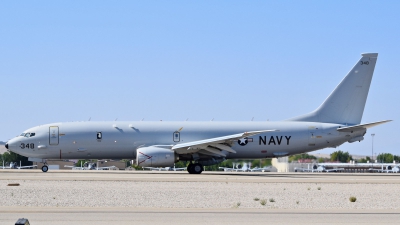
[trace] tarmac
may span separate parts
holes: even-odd
[[[172,224],[246,224],[250,223],[289,224],[397,224],[400,219],[400,206],[397,200],[400,187],[400,174],[296,173],[205,172],[199,175],[191,175],[186,172],[122,171],[51,171],[44,173],[39,170],[0,170],[0,189],[3,199],[7,199],[0,207],[0,224],[14,224],[18,218],[28,218],[31,224]],[[287,207],[279,205],[279,201],[290,201],[286,199],[277,199],[276,207],[256,208],[260,205],[250,205],[254,202],[251,198],[248,203],[242,201],[243,206],[226,208],[218,197],[207,199],[212,205],[204,208],[193,206],[184,202],[193,199],[201,201],[202,196],[215,194],[224,195],[217,190],[223,185],[233,185],[225,191],[236,197],[240,193],[244,196],[250,192],[250,197],[253,189],[269,187],[280,189],[282,184],[287,190],[278,193],[288,193],[286,197],[294,199],[303,193],[309,193],[317,199],[319,194],[328,196],[332,193],[327,190],[331,187],[345,187],[339,192],[355,192],[372,190],[364,196],[380,195],[376,198],[369,198],[363,203],[361,199],[356,203],[363,207],[358,208],[348,202],[342,203],[337,207],[332,202],[326,202],[327,205],[332,204],[330,208],[319,207],[320,202],[316,201],[312,208],[297,208],[296,204]],[[145,192],[169,193],[168,187],[178,187],[182,188],[165,197],[169,202],[182,201],[178,205],[157,206],[149,207],[154,200],[162,201],[163,196],[156,199],[149,198],[149,194],[144,194],[147,204],[139,207],[135,205],[120,206],[117,204],[104,206],[104,204],[118,198],[118,185],[112,187],[113,182],[142,185],[139,189],[132,189],[128,196],[134,198]],[[89,201],[83,203],[83,207],[72,202],[63,207],[51,205],[40,205],[41,200],[46,201],[46,195],[57,197],[61,203],[66,202],[71,198],[83,198],[78,195],[82,192],[74,192],[64,199],[61,193],[57,196],[50,191],[61,187],[60,192],[72,189],[86,189],[89,196],[91,191],[104,190],[90,198],[94,201],[101,196],[107,200],[100,200],[96,207],[89,206]],[[201,191],[200,197],[192,196],[199,190],[184,192],[189,196],[178,196],[180,190],[185,190],[186,184],[190,190],[198,186]],[[25,194],[25,198],[33,198],[26,203],[18,197],[18,190],[22,193],[31,191],[37,199]],[[392,202],[383,198],[387,195],[397,196]],[[8,187],[8,183],[21,183],[20,187]],[[7,197],[9,190],[13,190],[13,198]],[[240,192],[235,192],[234,188],[247,189]],[[313,186],[313,190],[308,191],[303,187]],[[314,188],[316,184],[322,188],[321,192]],[[305,189],[303,192],[296,192],[296,188]],[[39,194],[42,185],[44,196]],[[82,187],[68,186],[72,183]],[[377,206],[368,208],[368,204]],[[381,198],[382,204],[377,204]],[[21,201],[23,205],[16,205]],[[120,192],[126,192],[125,188]],[[350,188],[357,190],[346,190]],[[108,185],[112,186],[109,190]]]

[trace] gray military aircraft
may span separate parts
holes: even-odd
[[[163,121],[151,122],[140,121],[134,122],[122,122],[118,121],[104,122],[93,122],[95,121],[57,123],[42,125],[28,129],[19,136],[12,139],[5,145],[9,150],[29,158],[30,161],[43,162],[47,159],[94,159],[115,158],[136,159],[137,165],[144,167],[162,167],[171,166],[178,161],[190,161],[187,170],[190,174],[200,174],[203,170],[203,166],[216,164],[227,159],[247,159],[280,157],[312,151],[329,147],[336,147],[346,142],[362,141],[367,129],[391,121],[388,120],[370,123],[360,124],[364,109],[378,54],[374,53],[365,53],[336,88],[317,109],[307,114],[278,122],[217,122],[213,121],[205,122],[167,122]],[[49,169],[45,163],[41,170],[45,172]]]

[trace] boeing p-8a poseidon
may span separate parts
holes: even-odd
[[[136,122],[96,122],[92,121],[82,122],[52,123],[31,128],[7,142],[6,146],[9,150],[27,157],[32,161],[45,161],[45,159],[96,159],[113,158],[136,159],[137,165],[149,167],[158,167],[171,166],[178,161],[190,161],[187,169],[190,174],[200,174],[203,170],[203,166],[216,164],[227,159],[266,158],[280,157],[312,151],[329,147],[335,147],[347,142],[362,141],[367,129],[386,122],[389,120],[363,124],[360,124],[378,54],[374,53],[365,53],[342,81],[323,103],[320,107],[310,113],[290,119],[278,122],[179,122],[167,122],[163,121],[151,122],[140,121]],[[48,169],[45,163],[41,170],[45,173]]]

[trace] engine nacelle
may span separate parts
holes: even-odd
[[[173,151],[169,149],[164,148],[155,146],[151,146],[149,147],[145,147],[137,149],[136,158],[136,163],[138,166],[147,167],[162,167],[173,166],[174,163],[178,161],[178,155]]]

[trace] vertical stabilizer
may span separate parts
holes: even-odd
[[[361,58],[347,75],[329,96],[316,110],[310,113],[290,119],[288,121],[301,121],[318,122],[333,123],[353,125],[360,124],[369,90],[375,66],[377,59],[378,53],[364,53]]]

